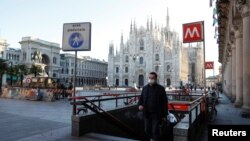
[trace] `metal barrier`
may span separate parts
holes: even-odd
[[[134,130],[112,115],[104,110],[102,107],[102,102],[109,101],[113,101],[116,108],[119,106],[119,102],[124,102],[120,105],[126,106],[124,105],[135,104],[136,104],[139,99],[140,95],[139,91],[138,93],[133,92],[129,92],[113,93],[109,92],[104,94],[96,95],[92,95],[73,97],[69,98],[69,100],[72,100],[71,105],[78,106],[83,106],[88,109],[95,113],[104,119],[109,121],[121,129],[137,139],[140,139],[145,138],[141,135],[137,135]],[[171,94],[167,94],[168,99],[169,99],[167,107],[168,107],[169,111],[177,116],[179,122],[180,121],[185,117],[187,118],[187,114],[188,116],[188,124],[190,125],[193,123],[203,110],[203,106],[205,105],[204,101],[204,97],[206,97],[201,94],[199,96],[198,94],[194,95],[189,95],[177,94],[173,93]],[[72,113],[76,113],[78,112],[74,112]]]
[[[169,111],[173,112],[177,117],[177,118],[181,118],[179,120],[185,117],[185,115],[188,115],[189,117],[189,124],[190,126],[199,115],[200,113],[205,111],[205,102],[204,95],[178,95],[181,97],[188,97],[189,101],[177,100],[169,100],[168,107]],[[168,97],[175,95],[173,94],[168,94]]]
[[[127,105],[136,103],[139,99],[140,95],[139,93],[131,92],[125,92],[121,93],[106,93],[98,95],[92,95],[82,96],[74,97],[70,97],[69,100],[75,100],[75,102],[73,103],[71,102],[72,105],[78,105],[78,106],[83,104],[83,102],[88,103],[90,102],[86,102],[85,99],[87,99],[92,102],[97,104],[98,107],[101,107],[102,103],[102,102],[107,101],[115,101],[115,107],[117,108],[119,104],[118,104],[120,99],[123,100],[122,103],[123,101],[122,105]]]
[[[133,93],[125,93],[123,94],[106,94],[94,96],[90,96],[74,97],[70,98],[70,100],[74,100],[74,102],[71,102],[71,104],[77,106],[77,105],[81,105],[84,106],[92,111],[97,114],[104,119],[108,121],[112,121],[110,122],[115,125],[124,131],[129,134],[136,139],[141,139],[139,140],[147,141],[147,138],[143,135],[141,135],[137,133],[129,126],[111,114],[105,111],[100,105],[101,105],[100,102],[105,101],[116,100],[116,108],[118,105],[118,99],[126,99],[140,96],[138,94],[127,96],[125,95],[131,94]],[[98,97],[98,99],[95,99],[89,100],[90,97]],[[112,97],[101,99],[100,98],[100,97],[104,97],[107,96],[112,96]],[[95,102],[98,102],[98,105],[95,104]],[[79,100],[80,101],[75,101],[75,100]],[[120,96],[122,97],[119,97]]]

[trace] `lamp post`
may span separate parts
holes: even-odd
[[[13,66],[12,62],[9,62],[10,72],[10,84],[12,87],[12,79],[13,71],[12,64]]]
[[[108,76],[106,76],[106,86],[108,86]]]

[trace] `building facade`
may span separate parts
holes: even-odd
[[[6,40],[0,40],[0,58],[7,60],[9,65],[26,64],[29,68],[34,63],[34,59],[35,52],[41,53],[42,58],[40,63],[45,64],[45,71],[48,76],[53,78],[60,79],[61,81],[66,83],[73,82],[74,72],[75,71],[74,67],[74,63],[75,57],[73,54],[65,53],[60,53],[61,49],[59,44],[42,40],[37,38],[27,37],[23,37],[19,43],[21,44],[21,49],[9,48]],[[107,62],[92,58],[90,57],[85,56],[77,58],[77,71],[76,86],[80,86],[87,85],[87,86],[94,85],[99,85],[103,86],[106,85],[107,69]],[[3,85],[5,85],[8,78],[5,74],[3,80]]]
[[[234,0],[236,1],[228,0],[217,0],[216,4],[218,20],[218,30],[219,62],[222,63],[222,74],[223,92],[230,98],[232,102],[234,102],[236,107],[242,107],[242,116],[250,116],[250,70],[249,72],[250,64],[250,54],[249,56],[250,50],[250,15],[250,4],[249,0]]]
[[[113,86],[139,86],[141,87],[147,83],[148,76],[149,72],[154,71],[158,73],[158,79],[159,83],[165,86],[179,86],[182,81],[188,81],[182,76],[187,76],[187,70],[182,69],[182,67],[187,67],[184,62],[182,66],[182,44],[180,40],[177,32],[170,30],[169,23],[169,16],[167,13],[166,21],[166,25],[160,28],[157,24],[153,25],[152,18],[147,20],[146,27],[142,26],[138,28],[135,22],[133,24],[131,21],[129,38],[125,43],[123,39],[123,35],[121,35],[120,49],[115,51],[114,46],[112,43],[109,46],[108,71],[108,85]]]
[[[76,85],[79,86],[91,86],[95,85],[106,86],[107,80],[106,81],[107,73],[107,62],[92,58],[87,56],[82,56],[84,57],[78,57],[77,60],[76,80]],[[73,82],[74,73],[75,69],[75,57],[73,54],[65,53],[64,54],[60,54],[60,64],[61,68],[59,74],[61,79],[66,82]]]
[[[184,55],[185,53],[188,57],[187,62],[188,60],[188,83],[192,85],[203,86],[204,84],[203,74],[204,64],[203,52],[203,48],[201,43],[196,43],[194,44],[188,44],[191,46],[187,47],[184,47],[182,48],[183,52]]]
[[[7,63],[9,67],[16,65],[20,63],[20,59],[21,49],[15,48],[11,48],[7,46],[9,46],[6,40],[2,39],[0,39],[0,58],[8,61],[5,63]],[[4,74],[2,80],[3,78],[2,84],[6,84],[9,80],[9,83],[11,78],[9,75]],[[16,77],[12,77],[12,80],[16,80],[18,78]]]

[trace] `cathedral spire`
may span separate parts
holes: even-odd
[[[130,30],[130,35],[132,32],[132,20],[131,18]]]
[[[134,32],[136,29],[136,23],[134,18]]]
[[[147,31],[149,31],[149,17],[147,17]]]
[[[152,15],[151,15],[150,28],[151,32],[152,31],[153,27]]]
[[[155,29],[157,29],[157,23],[155,19]]]
[[[118,47],[116,47],[116,56],[118,56]]]
[[[134,32],[136,35],[137,31],[136,26],[136,22],[134,18]]]
[[[121,32],[121,44],[123,44],[123,32]]]
[[[169,10],[167,6],[167,11],[166,24],[166,28],[169,30],[170,29],[169,24]]]

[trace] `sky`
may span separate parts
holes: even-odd
[[[153,22],[158,24],[161,26],[166,24],[167,7],[169,8],[170,24],[170,29],[177,31],[182,38],[182,24],[185,23],[200,21],[205,21],[206,61],[215,61],[215,74],[218,74],[218,66],[221,66],[218,62],[218,46],[214,37],[214,27],[212,26],[213,20],[213,9],[209,7],[209,0],[0,0],[0,38],[6,39],[10,46],[11,47],[20,48],[20,44],[18,43],[22,37],[29,36],[35,37],[40,39],[58,43],[61,45],[62,39],[63,23],[86,22],[92,22],[92,40],[91,51],[85,52],[77,52],[81,55],[85,55],[100,59],[108,60],[108,49],[110,41],[114,43],[115,47],[119,47],[121,34],[123,33],[125,42],[128,38],[131,20],[135,20],[137,27],[146,26],[147,17],[153,17]],[[213,70],[206,70],[207,76],[213,76]]]

